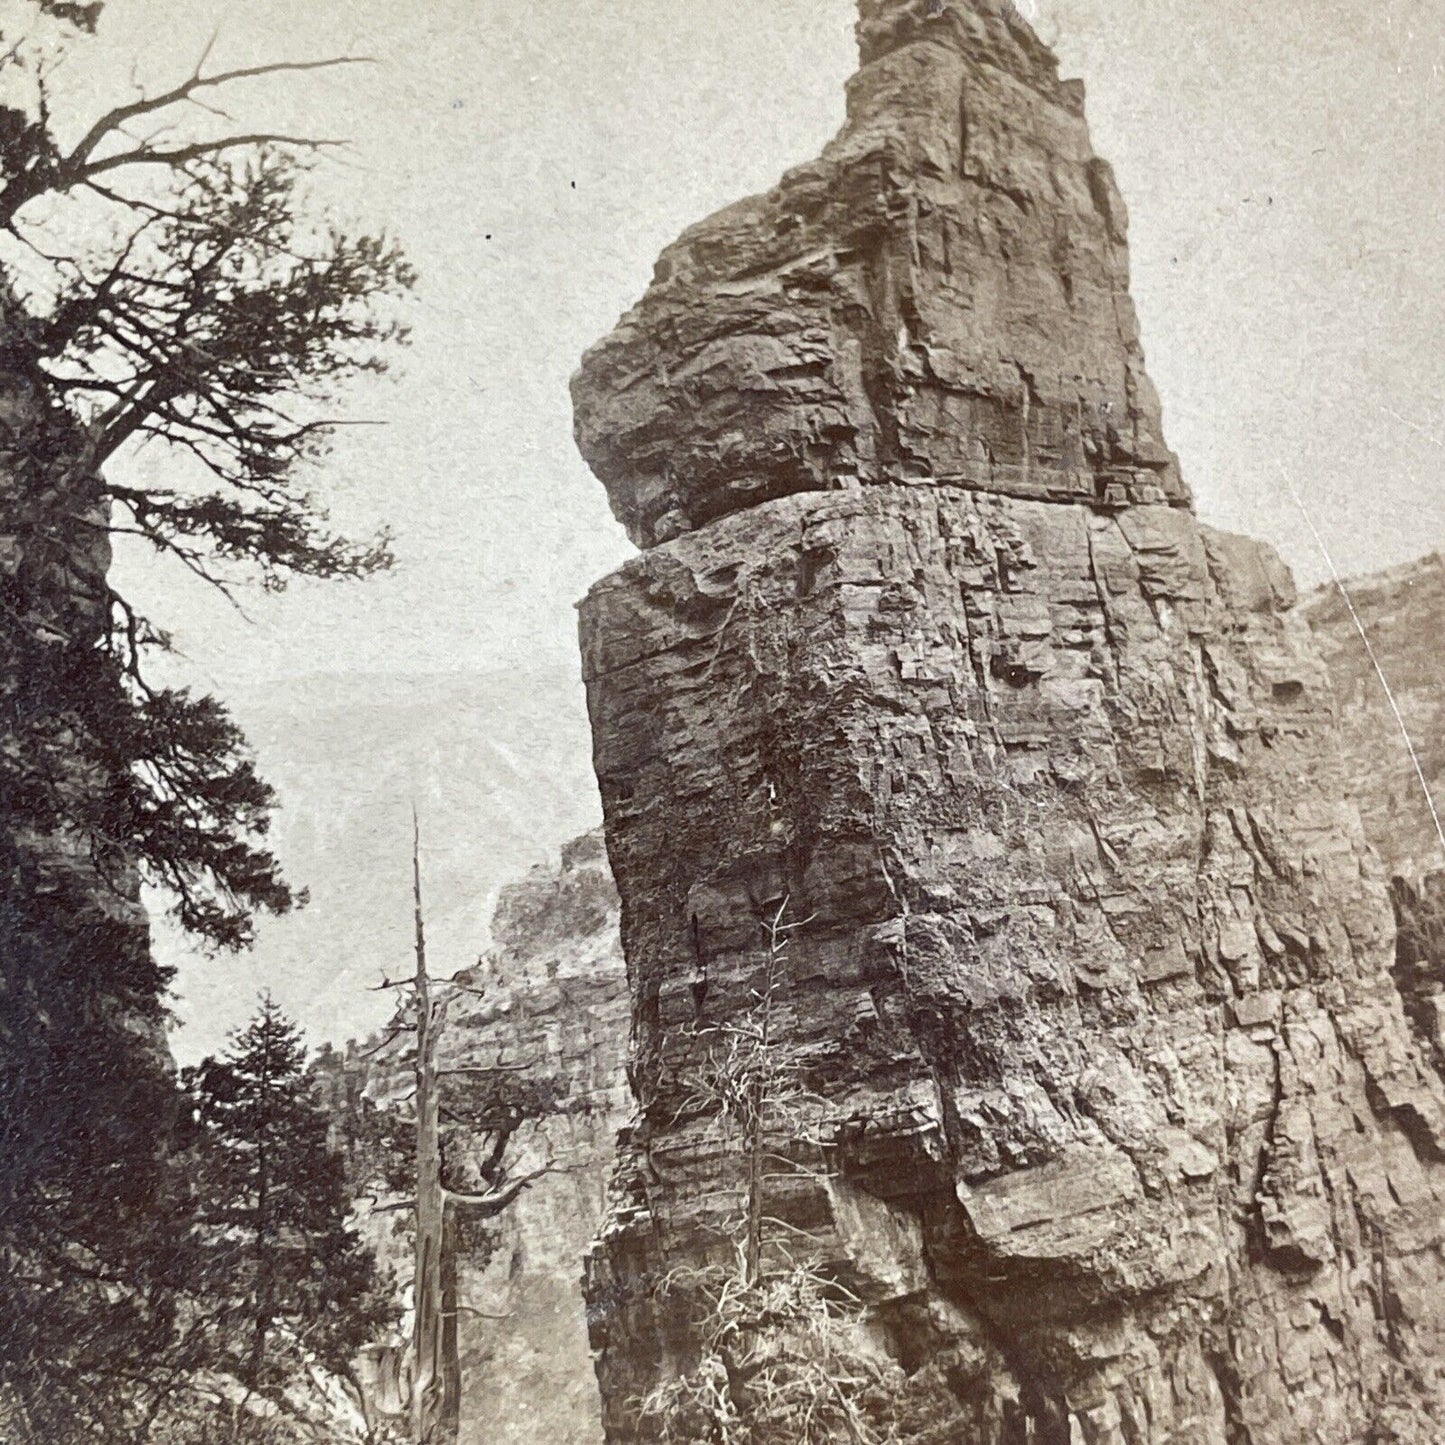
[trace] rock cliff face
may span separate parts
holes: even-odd
[[[632,996],[637,1126],[626,1133],[609,1222],[588,1279],[609,1439],[638,1439],[637,1399],[698,1355],[696,1327],[659,1286],[680,1267],[724,1259],[740,1164],[690,1103],[709,1028],[745,1009],[760,974],[759,921],[784,900],[797,924],[777,1004],[778,1030],[827,1111],[837,1177],[779,1185],[767,1209],[869,1304],[869,1339],[898,1369],[896,1424],[903,1439],[1222,1445],[1443,1439],[1445,1089],[1416,1042],[1391,972],[1395,930],[1384,875],[1347,797],[1328,677],[1285,569],[1266,547],[1201,528],[1163,437],[1128,298],[1124,204],[1087,138],[1081,94],[1010,6],[985,0],[864,0],[846,127],[818,161],[691,230],[663,255],[648,295],[586,359],[575,385],[579,443],[643,554],[595,588],[582,608],[584,668]]]
[[[556,1084],[557,1106],[517,1156],[518,1173],[552,1162],[560,1171],[533,1184],[499,1222],[485,1267],[463,1267],[459,1296],[482,1314],[504,1317],[500,1323],[482,1318],[459,1321],[463,1380],[461,1445],[593,1444],[601,1439],[598,1396],[590,1363],[581,1264],[604,1218],[607,1181],[615,1161],[615,1137],[630,1108],[625,1072],[630,1007],[618,931],[617,901],[599,835],[592,834],[567,847],[559,871],[542,868],[503,894],[494,922],[488,996],[473,1013],[459,1012],[455,1036],[458,1061],[511,1059]]]
[[[845,481],[953,489],[1052,501],[1183,503],[1186,498],[1174,459],[1162,444],[1157,399],[1146,375],[1127,283],[1126,212],[1109,167],[1089,149],[1080,84],[1058,82],[1055,60],[1016,16],[969,5],[914,6],[865,0],[858,36],[865,66],[849,87],[849,124],[818,162],[795,170],[768,196],[740,203],[692,230],[662,256],[649,298],[589,355],[575,398],[578,442],[635,541],[647,546],[788,493],[833,490]]]
[[[1306,600],[1306,610],[1334,683],[1351,793],[1358,803],[1367,834],[1387,865],[1397,924],[1394,976],[1425,1053],[1445,1069],[1445,841],[1441,838],[1439,810],[1445,799],[1445,694],[1438,657],[1438,641],[1445,618],[1445,563],[1438,554],[1346,584],[1321,588]]]
[[[1425,788],[1439,807],[1445,802],[1445,689],[1441,683],[1440,635],[1445,623],[1445,557],[1435,555],[1345,584],[1349,602],[1336,586],[1323,587],[1306,598],[1306,612],[1336,688],[1348,774],[1368,835],[1392,874],[1411,881],[1445,868],[1445,855]],[[1376,662],[1388,683],[1388,695],[1376,669]],[[1370,652],[1360,636],[1361,626],[1369,640]],[[1416,758],[1424,775],[1424,787],[1415,767]],[[1397,720],[1391,705],[1391,696],[1401,715]]]
[[[483,996],[462,996],[450,1013],[439,1056],[441,1068],[513,1068],[548,1105],[536,1127],[521,1128],[510,1155],[514,1177],[551,1164],[556,1171],[537,1180],[482,1236],[463,1237],[457,1271],[458,1347],[462,1380],[459,1445],[592,1445],[601,1439],[598,1397],[591,1363],[582,1286],[582,1262],[601,1225],[617,1135],[630,1107],[624,1070],[629,1029],[629,1000],[618,932],[617,900],[599,835],[594,832],[564,848],[560,867],[540,867],[502,893],[492,924],[493,948],[466,977]],[[411,1090],[411,1057],[401,1043],[364,1062],[353,1057],[330,1085],[338,1115],[362,1088],[376,1102],[397,1102]],[[370,1406],[379,1417],[406,1414],[406,1387],[386,1374],[401,1364],[404,1350],[374,1349],[366,1363]],[[405,1275],[410,1259],[383,1227],[378,1237],[382,1253]]]

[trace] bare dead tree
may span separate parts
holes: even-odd
[[[415,947],[414,1004],[416,1043],[415,1068],[416,1166],[413,1364],[413,1428],[416,1445],[432,1445],[445,1439],[449,1422],[445,1418],[446,1381],[453,1363],[443,1357],[444,1326],[442,1270],[446,1201],[441,1175],[436,1037],[443,1016],[435,1011],[426,959],[425,932],[421,877],[419,821],[413,811],[413,874]]]
[[[736,1266],[680,1267],[662,1281],[661,1291],[687,1296],[701,1350],[693,1367],[661,1383],[639,1402],[639,1415],[652,1437],[671,1445],[709,1439],[724,1445],[768,1445],[783,1438],[801,1445],[891,1445],[897,1435],[876,1406],[885,1386],[885,1367],[859,1344],[858,1329],[866,1314],[865,1304],[823,1266],[816,1237],[770,1212],[770,1188],[777,1180],[824,1179],[835,1173],[827,1104],[807,1086],[805,1060],[779,1026],[792,936],[810,920],[790,921],[787,897],[762,919],[764,963],[745,1010],[696,1032],[708,1044],[677,1115],[710,1118],[724,1137],[737,1142],[741,1165],[734,1220],[741,1236]]]
[[[761,1282],[769,1226],[781,1227],[766,1211],[769,1181],[821,1171],[826,1150],[822,1126],[824,1103],[807,1089],[798,1052],[776,1029],[792,934],[808,922],[789,920],[790,899],[784,898],[763,920],[764,959],[760,980],[750,992],[748,1007],[733,1018],[697,1030],[707,1045],[704,1059],[685,1094],[680,1113],[710,1116],[718,1128],[737,1141],[744,1168],[742,1184],[742,1279],[749,1288]],[[817,1156],[811,1165],[796,1157],[801,1148]],[[779,1153],[779,1144],[786,1139],[793,1147],[790,1154]]]
[[[788,925],[784,922],[788,904],[786,898],[767,923],[768,945],[766,971],[753,1023],[747,1128],[749,1132],[745,1282],[753,1287],[761,1280],[766,1147],[769,1109],[778,1071],[773,1038],[773,1009],[779,973],[788,944]]]
[[[373,1054],[386,1049],[407,1034],[413,1037],[414,1191],[410,1197],[379,1204],[378,1210],[410,1209],[416,1226],[414,1240],[411,1431],[415,1445],[443,1445],[455,1439],[459,1424],[460,1380],[457,1333],[458,1315],[488,1316],[459,1301],[457,1282],[458,1236],[462,1228],[498,1218],[536,1181],[566,1168],[549,1158],[537,1167],[518,1171],[512,1157],[519,1128],[546,1109],[550,1091],[529,1078],[534,1065],[516,1062],[442,1067],[439,1054],[450,1011],[459,998],[481,993],[465,976],[436,981],[428,968],[419,822],[414,810],[412,848],[414,971],[409,978],[382,981],[379,987],[400,994],[396,1015]],[[470,1171],[483,1187],[462,1187],[450,1174],[443,1136],[444,1119],[482,1137]],[[443,1100],[448,1080],[458,1083],[449,1107]]]

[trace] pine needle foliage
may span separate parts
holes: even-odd
[[[74,789],[52,790],[44,802],[91,846],[129,853],[172,900],[183,928],[223,950],[247,945],[255,911],[284,911],[298,901],[263,842],[274,796],[249,763],[243,738],[218,702],[150,684],[146,662],[171,645],[165,621],[147,618],[106,580],[97,556],[112,537],[132,535],[233,600],[247,582],[275,591],[295,577],[355,580],[391,565],[387,534],[357,541],[334,532],[312,486],[343,417],[336,409],[351,382],[383,373],[408,333],[398,306],[416,279],[398,245],[384,234],[354,233],[317,210],[307,173],[339,141],[234,126],[218,103],[238,83],[361,63],[357,57],[220,69],[206,55],[177,83],[89,115],[54,115],[49,84],[55,48],[81,50],[103,16],[100,5],[39,4],[55,25],[43,36],[0,35],[0,451],[6,459],[0,529],[23,540],[21,572],[0,570],[0,645],[7,678],[29,670],[54,675],[39,695],[15,699],[2,723],[23,759],[13,789],[44,773],[44,736],[62,736],[115,781],[105,809],[79,807]],[[77,592],[57,605],[65,573],[76,572]],[[133,464],[140,447],[157,453],[145,468]]]

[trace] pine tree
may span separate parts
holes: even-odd
[[[240,1381],[247,1391],[276,1402],[308,1359],[343,1377],[357,1351],[385,1322],[388,1311],[373,1260],[347,1222],[350,1206],[342,1156],[328,1143],[329,1117],[312,1096],[302,1035],[268,996],[224,1056],[209,1058],[184,1076],[202,1133],[196,1173],[203,1251],[198,1294],[211,1322],[212,1363]]]
[[[274,793],[256,771],[240,731],[216,699],[155,685],[149,661],[169,644],[163,619],[145,618],[106,571],[110,536],[132,535],[225,592],[249,579],[274,590],[290,577],[357,578],[388,565],[385,537],[347,540],[328,529],[312,466],[324,455],[347,381],[381,372],[405,332],[392,307],[414,278],[399,250],[382,235],[352,232],[316,210],[306,169],[334,140],[236,129],[224,114],[227,86],[355,63],[346,57],[226,70],[207,53],[161,88],[112,105],[61,107],[48,84],[60,56],[79,64],[102,15],[101,0],[34,0],[7,8],[0,22],[0,525],[7,542],[0,592],[0,1439],[61,1445],[130,1439],[197,1347],[185,1181],[175,1173],[173,1124],[183,1108],[164,1049],[166,970],[152,957],[137,904],[141,880],[159,889],[186,930],[218,949],[245,947],[256,911],[283,912],[297,900],[265,842]],[[121,464],[143,444],[168,462],[141,475]]]
[[[284,911],[296,901],[264,843],[273,794],[249,762],[242,735],[216,700],[151,684],[146,659],[169,646],[168,634],[102,575],[74,579],[84,617],[57,617],[36,591],[112,535],[134,535],[228,596],[247,579],[278,590],[292,577],[358,578],[390,565],[386,534],[353,541],[333,533],[313,492],[314,470],[341,421],[332,410],[347,381],[383,372],[406,331],[393,306],[415,280],[398,246],[381,234],[351,234],[313,209],[307,165],[340,141],[219,125],[228,88],[240,82],[360,63],[352,57],[223,69],[204,54],[187,77],[96,114],[56,117],[46,85],[55,50],[80,52],[103,7],[49,2],[39,8],[65,24],[26,36],[0,21],[0,333],[5,533],[23,538],[26,566],[0,580],[0,678],[27,677],[27,687],[0,690],[0,800],[14,825],[71,831],[113,872],[137,863],[188,930],[223,948],[247,943],[255,910]],[[147,443],[170,461],[154,484],[112,465]],[[64,784],[79,767],[105,784],[82,790]]]

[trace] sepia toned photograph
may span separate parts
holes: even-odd
[[[1438,0],[405,0],[0,0],[0,1445],[1445,1445],[1445,10]]]

